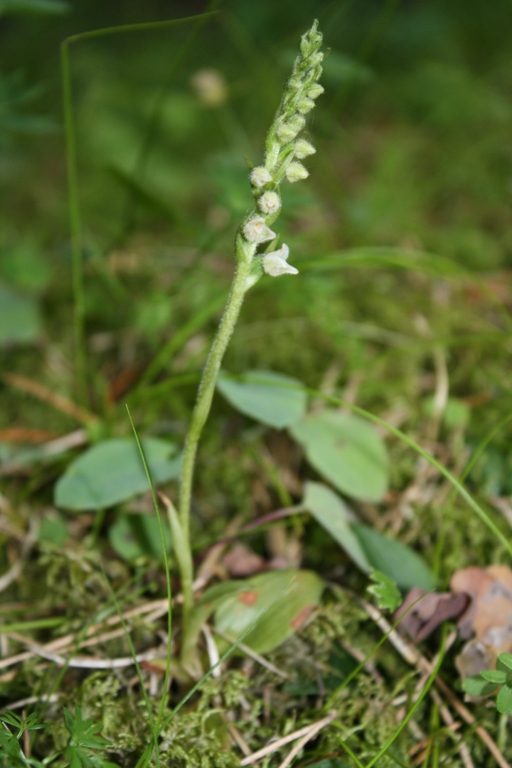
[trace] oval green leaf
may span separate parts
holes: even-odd
[[[130,438],[118,438],[106,440],[91,447],[71,463],[55,486],[54,499],[56,506],[74,510],[102,509],[125,501],[149,489],[148,482],[136,441]],[[141,440],[142,447],[149,468],[153,483],[157,485],[179,477],[181,457],[176,457],[176,448],[173,444],[158,438],[148,437]]]
[[[234,376],[222,371],[217,382],[217,388],[230,404],[244,414],[266,425],[279,429],[289,427],[302,419],[306,411],[307,403],[307,394],[301,382],[291,377],[268,371],[249,371],[239,376]]]
[[[217,629],[236,639],[262,614],[261,618],[244,639],[244,643],[259,653],[265,653],[280,645],[302,625],[312,609],[318,605],[324,588],[324,582],[317,574],[309,571],[284,570],[264,573],[247,580],[243,591],[226,598],[215,612],[214,623]]]
[[[0,283],[0,306],[2,310],[0,314],[0,345],[28,343],[36,340],[41,331],[41,320],[38,306],[34,298],[17,292],[6,285]]]
[[[339,496],[324,484],[313,482],[307,482],[305,488],[305,494],[302,504],[317,521],[334,539],[345,551],[350,558],[365,572],[369,572],[372,567],[358,538],[353,531],[350,524],[350,520],[353,516],[348,508]]]
[[[390,578],[402,589],[410,589],[414,587],[419,587],[427,591],[431,590],[436,585],[432,573],[421,557],[407,546],[398,541],[390,538],[361,523],[353,523],[352,528],[359,541],[368,560],[374,568],[380,571]]]
[[[155,514],[125,514],[120,516],[114,524],[109,528],[108,537],[110,544],[119,556],[129,562],[133,562],[142,557],[148,557],[162,561],[164,560],[163,550],[169,551],[171,540],[169,527],[165,519],[161,519],[164,537],[164,544],[162,541],[159,522]]]
[[[327,409],[321,412],[308,415],[290,428],[292,435],[304,448],[308,460],[315,469],[338,489],[349,496],[359,500],[377,502],[381,500],[387,490],[388,482],[388,460],[386,448],[383,441],[372,426],[359,417],[332,409]]]
[[[507,685],[503,685],[500,689],[498,693],[496,704],[498,711],[503,714],[512,714],[512,689]]]

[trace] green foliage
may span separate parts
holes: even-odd
[[[244,639],[244,643],[259,653],[267,653],[285,641],[300,627],[310,613],[318,604],[324,588],[324,581],[316,574],[309,571],[284,570],[260,574],[243,582],[243,588],[238,594],[229,596],[217,607],[214,617],[214,626],[236,640],[262,613],[262,617]]]
[[[248,371],[237,377],[221,372],[217,384],[217,388],[228,401],[238,410],[268,426],[280,429],[291,426],[297,422],[305,415],[307,402],[307,395],[301,383],[297,380],[282,374],[264,371]]]
[[[33,297],[19,293],[8,286],[0,283],[0,304],[2,308],[0,315],[0,347],[9,344],[23,344],[35,342],[41,333],[41,321],[39,309],[36,301]]]
[[[94,445],[72,462],[55,486],[55,505],[74,510],[96,510],[106,508],[127,500],[147,490],[148,482],[139,452],[134,441],[128,438],[113,438]],[[164,483],[179,476],[181,459],[175,457],[176,447],[171,443],[157,438],[150,437],[142,439],[141,443],[154,484]]]
[[[330,409],[326,409],[321,412],[307,415],[303,420],[292,426],[291,435],[304,447],[308,460],[317,471],[344,493],[357,499],[368,501],[380,501],[387,490],[388,478],[388,460],[385,445],[373,427],[359,417]]]
[[[367,587],[367,591],[376,598],[379,608],[391,611],[395,611],[402,603],[402,596],[393,580],[380,571],[373,569],[370,574],[370,578],[376,583]]]
[[[485,696],[494,692],[499,688],[496,700],[496,708],[501,714],[512,715],[512,654],[508,653],[500,653],[497,660],[495,670],[483,670],[478,676],[474,676],[467,678],[463,681],[463,690],[472,696]]]
[[[61,752],[56,752],[46,757],[41,761],[35,758],[26,756],[23,751],[20,742],[24,734],[43,729],[48,727],[39,721],[35,712],[23,718],[12,711],[4,710],[0,715],[0,765],[6,768],[40,768],[52,764],[56,766],[70,768],[117,768],[117,764],[105,759],[99,752],[104,750],[111,743],[106,739],[97,735],[101,727],[90,720],[84,720],[80,708],[76,706],[74,714],[68,709],[64,709],[64,722],[69,735],[68,744]]]
[[[383,577],[395,582],[403,589],[409,589],[415,586],[428,590],[434,586],[432,574],[420,556],[407,546],[398,541],[392,539],[357,521],[354,515],[336,493],[323,484],[308,482],[303,502],[304,506],[329,533],[361,569],[367,573],[374,569],[382,572]]]

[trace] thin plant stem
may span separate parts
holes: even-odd
[[[78,186],[78,180],[76,150],[76,138],[73,117],[72,88],[70,56],[69,49],[72,38],[67,38],[61,45],[61,63],[63,94],[63,104],[66,146],[66,159],[68,184],[72,263],[74,352],[76,376],[76,388],[79,400],[84,404],[88,403],[87,388],[87,360],[84,329],[85,309],[83,271],[82,233]]]
[[[222,318],[211,348],[202,376],[186,439],[181,472],[179,507],[179,520],[182,531],[184,550],[189,554],[190,566],[186,573],[182,573],[183,611],[185,625],[193,603],[192,582],[193,574],[190,550],[190,509],[195,461],[198,443],[210,410],[216,383],[222,360],[241,309],[251,268],[251,262],[247,260],[240,260],[237,265],[230,291]]]

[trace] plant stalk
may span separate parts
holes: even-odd
[[[209,413],[222,360],[241,309],[251,269],[251,259],[242,253],[243,249],[237,241],[237,255],[240,255],[223,315],[204,368],[185,443],[181,473],[179,504],[179,521],[182,533],[183,550],[182,557],[189,560],[188,566],[180,568],[182,581],[183,603],[183,623],[185,628],[193,603],[192,580],[193,576],[192,557],[190,547],[190,510],[195,462],[198,442]]]

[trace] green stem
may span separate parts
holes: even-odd
[[[63,85],[63,100],[66,146],[66,156],[69,198],[69,203],[71,238],[73,297],[75,363],[78,399],[83,403],[88,403],[87,390],[87,362],[84,325],[85,315],[85,306],[83,276],[82,232],[78,188],[78,182],[75,133],[73,116],[71,69],[69,51],[70,37],[61,44],[61,65]]]
[[[195,459],[199,440],[209,413],[222,360],[240,311],[247,286],[247,280],[251,271],[251,261],[255,247],[242,242],[240,235],[237,239],[237,250],[238,262],[224,312],[204,368],[186,439],[181,473],[179,507],[179,520],[182,533],[183,551],[187,552],[191,562],[190,539],[190,510]],[[193,603],[192,582],[192,565],[186,568],[181,568],[183,599],[183,621],[185,629]]]

